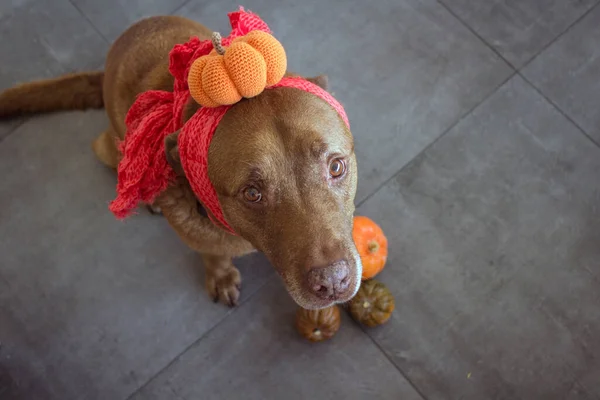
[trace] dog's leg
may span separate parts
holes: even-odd
[[[111,168],[116,170],[119,162],[119,153],[117,148],[115,138],[117,137],[112,132],[111,127],[109,129],[100,134],[94,141],[92,145],[93,150],[97,157],[102,163]]]
[[[232,307],[236,305],[240,296],[241,282],[241,276],[237,268],[234,266],[230,257],[202,254],[205,267],[206,277],[205,284],[208,292],[215,302],[219,301]]]

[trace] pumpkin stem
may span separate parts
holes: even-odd
[[[219,32],[213,32],[211,37],[213,46],[216,51],[219,55],[224,55],[225,53],[225,49],[222,44],[222,38]]]
[[[369,253],[376,253],[379,249],[379,243],[376,241],[374,240],[368,243],[368,249]]]

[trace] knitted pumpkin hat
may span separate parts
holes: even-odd
[[[167,162],[164,144],[165,137],[179,129],[178,146],[182,167],[194,193],[207,210],[207,214],[215,224],[235,235],[234,231],[226,220],[215,190],[208,176],[208,152],[212,138],[220,121],[229,109],[243,98],[255,97],[265,90],[284,87],[302,90],[317,96],[332,106],[348,127],[348,119],[342,105],[322,88],[302,78],[284,77],[287,66],[285,51],[279,42],[271,35],[268,27],[257,15],[242,9],[229,14],[232,30],[228,37],[223,38],[217,33],[213,34],[212,40],[201,41],[197,38],[191,38],[187,43],[175,46],[171,52],[169,71],[175,78],[173,92],[151,90],[141,94],[129,110],[126,119],[127,133],[124,141],[119,144],[123,156],[118,167],[117,197],[110,205],[110,210],[119,218],[124,218],[131,214],[140,202],[150,203],[175,180],[176,174]],[[191,97],[202,107],[183,125],[183,110]]]

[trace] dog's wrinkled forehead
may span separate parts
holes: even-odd
[[[303,162],[313,162],[330,154],[350,154],[353,150],[353,140],[347,125],[337,112],[326,102],[312,94],[292,89],[281,88],[267,91],[257,98],[241,102],[232,107],[221,121],[215,133],[209,152],[209,165],[215,176],[215,182],[227,182],[227,188],[220,188],[228,191],[235,190],[248,176],[269,179],[273,171],[291,166],[299,168]],[[223,179],[227,173],[231,175],[229,179]]]

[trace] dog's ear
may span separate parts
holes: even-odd
[[[325,90],[327,90],[329,85],[328,84],[328,79],[327,75],[320,75],[318,76],[306,78],[310,82],[315,84]]]
[[[179,130],[167,136],[164,141],[166,156],[168,162],[173,169],[177,175],[184,175],[184,174],[179,155],[177,141],[180,132]]]

